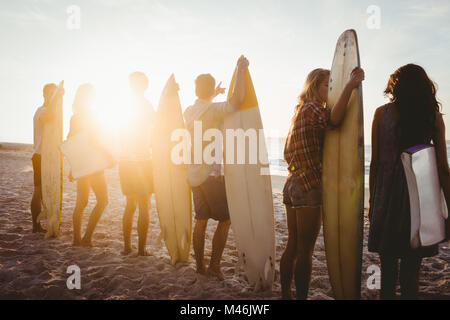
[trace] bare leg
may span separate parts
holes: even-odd
[[[90,190],[90,183],[88,178],[82,178],[77,181],[77,196],[76,205],[74,209],[73,216],[73,246],[81,245],[81,229],[83,212],[86,207],[88,203],[89,194]]]
[[[297,256],[297,227],[296,210],[286,205],[286,214],[288,230],[288,239],[286,247],[280,261],[280,279],[282,291],[282,299],[288,300],[292,299],[291,289],[291,285],[293,274],[295,264]]]
[[[391,300],[395,299],[395,290],[398,274],[398,258],[382,255],[380,255],[381,267],[381,283],[380,300]]]
[[[297,256],[295,272],[296,296],[298,300],[303,300],[307,298],[312,269],[312,257],[315,244],[318,235],[320,231],[321,223],[321,207],[312,207],[306,208],[296,209],[297,227]]]
[[[133,196],[127,196],[126,199],[126,207],[124,212],[123,221],[123,231],[124,245],[124,249],[123,254],[126,255],[132,252],[131,239],[132,224],[133,220],[134,213],[136,209],[136,205],[137,199]]]
[[[139,239],[138,254],[142,256],[148,256],[149,254],[146,249],[146,244],[149,225],[149,196],[143,196],[138,198],[139,209],[138,226],[138,237]]]
[[[32,225],[33,226],[32,231],[33,233],[40,232],[47,232],[42,227],[40,223],[37,219],[41,211],[42,199],[42,188],[38,186],[35,186],[31,202]]]
[[[225,245],[227,240],[229,230],[231,223],[230,219],[225,221],[222,221],[218,223],[213,239],[212,246],[212,251],[209,269],[208,268],[208,273],[212,276],[216,277],[220,280],[224,280],[224,276],[220,268],[220,263]]]
[[[90,215],[86,231],[82,241],[82,246],[92,246],[92,236],[96,226],[102,214],[108,203],[108,195],[106,182],[103,171],[102,172],[89,177],[90,179],[91,185],[97,199],[97,203]]]
[[[206,269],[204,263],[204,253],[205,237],[205,233],[208,221],[209,220],[196,220],[194,229],[193,238],[193,244],[195,256],[196,261],[197,273],[204,274],[206,273]]]
[[[418,298],[419,286],[419,277],[422,258],[417,255],[412,255],[405,258],[401,259],[400,268],[400,282],[402,299],[412,300],[416,300]]]

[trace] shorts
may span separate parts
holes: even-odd
[[[32,161],[34,177],[34,186],[40,187],[42,186],[41,177],[41,155],[36,153],[34,153],[32,157]]]
[[[286,180],[283,190],[283,203],[287,206],[294,208],[311,207],[318,207],[322,205],[322,191],[320,187],[312,189],[306,192],[301,190],[300,183],[296,175],[292,174]]]
[[[223,176],[213,177],[215,176],[209,176],[205,182],[203,182],[200,186],[192,187],[193,196],[195,211],[195,220],[204,220],[213,219],[220,222],[229,220],[230,219],[227,201],[224,178]]]
[[[152,163],[149,159],[148,161],[119,161],[119,174],[122,193],[126,196],[146,196],[154,193],[153,182],[153,174]]]

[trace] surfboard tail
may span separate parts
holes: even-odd
[[[52,215],[47,221],[47,232],[45,236],[46,239],[50,238],[54,238],[59,237],[59,219],[58,215]]]

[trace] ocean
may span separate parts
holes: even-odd
[[[286,176],[288,175],[287,164],[284,160],[283,152],[286,139],[284,138],[266,138],[270,168],[271,175]],[[365,145],[365,185],[367,189],[369,185],[369,176],[371,156],[371,145]],[[450,141],[447,141],[447,155],[450,155]],[[449,160],[450,163],[450,156]]]

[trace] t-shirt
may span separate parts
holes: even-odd
[[[135,161],[144,161],[151,160],[151,137],[155,119],[155,112],[150,102],[143,97],[134,98],[130,107],[131,118],[126,127],[121,130],[121,139],[120,143],[121,145],[120,160]]]
[[[194,121],[202,121],[202,139],[204,131],[214,128],[221,129],[225,116],[230,113],[235,111],[235,107],[227,101],[225,102],[215,103],[200,99],[197,99],[194,104],[185,110],[184,115],[186,126],[190,133],[192,142],[193,140],[200,137],[194,137]],[[188,165],[188,176],[189,182],[192,187],[199,186],[207,179],[209,175],[217,176],[222,174],[222,161],[219,163],[215,162],[212,164],[207,164],[203,160],[201,164],[197,164],[193,163]]]
[[[40,122],[40,118],[43,112],[45,112],[46,108],[44,106],[40,106],[36,111],[33,118],[33,132],[34,152],[37,154],[41,154],[42,143],[43,129],[43,124],[41,120]]]

